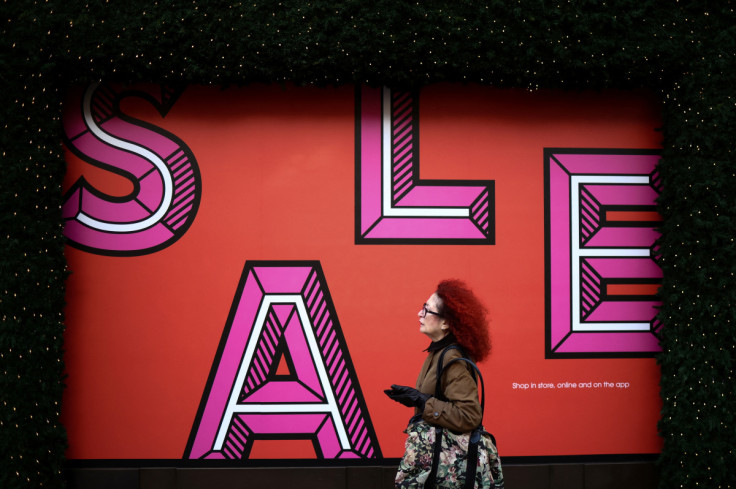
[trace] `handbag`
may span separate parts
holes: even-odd
[[[438,489],[442,488],[487,489],[504,489],[504,482],[502,468],[494,437],[484,429],[481,424],[469,433],[456,433],[446,428],[430,425],[418,415],[411,419],[406,431],[407,435],[405,455],[400,462],[395,481],[396,489]],[[481,413],[485,409],[485,390],[482,376],[477,366],[466,355],[460,345],[450,345],[442,351],[438,363],[435,397],[442,399],[441,381],[443,370],[453,363],[462,361],[467,363],[476,382],[480,380],[481,392]],[[444,355],[450,349],[461,350],[462,356],[451,360],[445,366]]]

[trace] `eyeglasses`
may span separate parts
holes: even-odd
[[[442,317],[442,314],[438,312],[432,311],[428,309],[428,304],[425,303],[423,306],[422,310],[423,312],[423,316],[425,316],[428,314],[437,315],[435,316]]]

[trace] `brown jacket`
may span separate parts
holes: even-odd
[[[441,385],[444,396],[449,401],[443,401],[434,397],[436,386],[437,364],[443,349],[435,351],[430,351],[422,367],[415,387],[421,392],[434,396],[426,401],[422,417],[428,423],[441,426],[457,432],[469,432],[478,426],[482,420],[482,415],[477,386],[470,372],[470,367],[464,362],[456,362],[445,368]],[[461,357],[460,352],[456,349],[449,349],[442,360],[445,366],[451,359]]]

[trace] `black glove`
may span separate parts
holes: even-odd
[[[387,396],[396,401],[408,407],[417,407],[423,411],[427,400],[431,397],[429,394],[422,393],[416,389],[411,387],[396,385],[392,385],[390,389],[384,390]]]

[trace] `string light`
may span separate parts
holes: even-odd
[[[729,1],[712,7],[641,1],[637,9],[621,11],[610,2],[588,3],[584,12],[570,0],[551,2],[497,2],[492,5],[458,1],[430,11],[423,2],[372,3],[368,2],[220,2],[188,1],[177,7],[165,2],[60,2],[30,1],[4,2],[0,41],[8,55],[2,57],[4,115],[0,159],[4,184],[0,185],[2,254],[0,281],[0,442],[8,473],[30,486],[60,487],[65,439],[60,422],[63,318],[64,262],[59,203],[64,160],[59,147],[60,101],[65,85],[107,79],[239,84],[257,81],[335,84],[356,82],[419,85],[447,81],[536,89],[654,88],[661,96],[664,113],[661,206],[667,217],[662,224],[661,264],[665,274],[662,290],[662,414],[660,429],[664,438],[662,477],[673,487],[728,487],[734,483],[734,366],[736,362],[734,299],[736,165],[733,155],[735,150],[736,104],[733,99],[734,40],[728,36],[736,19]],[[39,451],[21,451],[32,445]]]

